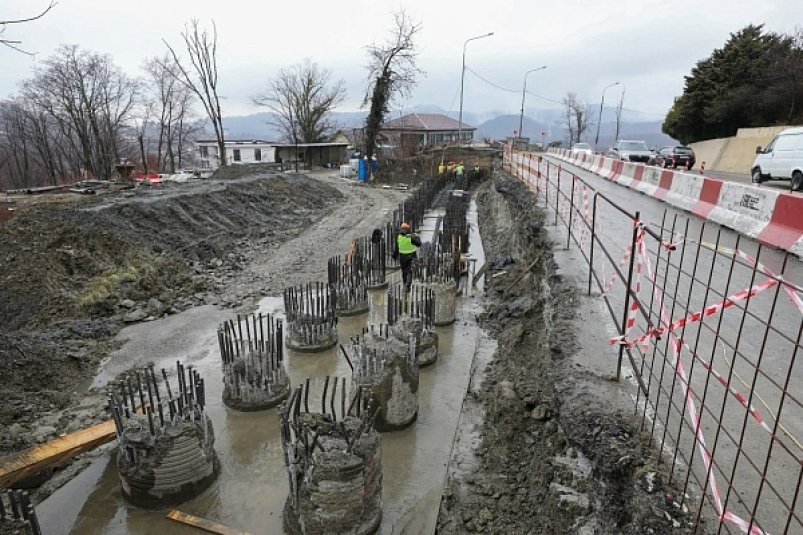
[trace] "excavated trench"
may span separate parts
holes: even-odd
[[[487,278],[484,309],[478,321],[498,343],[498,348],[485,367],[479,362],[467,396],[438,521],[439,534],[474,532],[493,533],[692,533],[689,520],[671,498],[677,492],[666,484],[665,471],[647,440],[639,434],[629,406],[616,403],[619,387],[602,377],[581,369],[573,358],[583,349],[594,354],[593,343],[604,344],[604,340],[591,341],[592,347],[581,348],[576,337],[580,295],[562,273],[552,254],[553,244],[544,226],[544,214],[533,195],[523,184],[501,171],[477,193],[481,232],[488,259],[499,261]]]
[[[543,228],[543,215],[529,191],[509,176],[498,174],[479,188],[469,214],[471,252],[479,268],[486,256],[495,264],[473,295],[466,289],[459,300],[454,324],[434,328],[439,340],[438,361],[419,372],[418,411],[414,425],[382,435],[383,496],[381,533],[444,533],[689,533],[682,511],[673,509],[661,468],[649,444],[640,437],[626,410],[606,403],[605,388],[588,376],[579,377],[567,362],[577,348],[574,310],[579,300],[574,289],[562,279],[551,252],[552,245]],[[327,259],[344,253],[351,239],[381,226],[401,194],[379,190],[357,190],[328,176],[322,180],[342,193],[344,200],[315,222],[311,206],[299,210],[313,224],[305,229],[290,224],[294,238],[278,246],[274,240],[262,241],[234,271],[214,281],[219,292],[206,294],[206,304],[125,328],[118,337],[121,347],[106,360],[92,385],[99,388],[128,368],[150,364],[169,369],[179,359],[205,377],[207,403],[205,411],[214,429],[214,447],[220,462],[218,479],[198,496],[181,504],[181,510],[254,533],[280,533],[288,489],[276,410],[240,413],[226,408],[216,330],[233,312],[210,304],[240,304],[240,310],[284,317],[279,289],[325,277]],[[97,453],[88,468],[37,507],[47,533],[196,533],[165,519],[163,510],[139,508],[123,500],[113,446]],[[351,375],[347,363],[334,348],[316,354],[288,351],[286,365],[291,386],[312,377]],[[380,323],[387,293],[370,290],[370,313],[340,319],[336,328],[341,342],[362,331],[367,322]],[[434,216],[423,230],[431,233]]]
[[[222,403],[223,384],[217,334],[218,325],[233,317],[230,311],[202,305],[158,320],[126,327],[119,335],[124,345],[104,363],[93,385],[98,388],[130,367],[153,363],[157,369],[174,367],[178,359],[205,377],[207,413],[214,427],[214,444],[221,464],[218,479],[202,494],[179,505],[182,511],[215,520],[252,533],[282,533],[288,486],[277,411],[236,412]],[[438,341],[438,360],[420,371],[418,386],[418,411],[414,422],[403,429],[382,434],[382,462],[383,482],[381,531],[388,534],[406,526],[410,533],[420,532],[418,523],[425,517],[426,531],[433,531],[448,458],[474,355],[482,341],[475,319],[479,304],[481,283],[472,295],[462,295],[454,323],[434,328]],[[103,455],[88,469],[40,505],[40,521],[53,527],[53,533],[195,533],[191,530],[164,519],[165,510],[137,508],[122,498],[116,464]],[[276,270],[286,274],[287,285],[316,279],[326,272],[326,259],[346,251],[351,238],[367,235],[387,217],[399,192],[380,202],[383,190],[345,191],[347,202],[305,232],[264,257],[268,265],[243,268],[247,272],[270,270],[273,287],[282,286]],[[305,353],[288,349],[284,360],[291,385],[299,385],[308,377],[351,376],[350,368],[337,347],[318,353]],[[388,290],[369,290],[370,313],[340,318],[337,324],[338,339],[345,343],[369,323],[383,323]],[[251,311],[284,319],[282,298],[275,294],[259,301]],[[478,264],[484,261],[476,220],[476,208],[469,211],[472,229],[470,253]],[[431,235],[437,215],[431,215],[420,230],[424,241]],[[368,194],[374,206],[356,209]],[[397,282],[398,272],[389,275],[391,286]]]

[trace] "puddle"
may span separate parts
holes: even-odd
[[[200,496],[177,507],[182,511],[211,519],[254,534],[282,532],[282,512],[288,489],[279,434],[277,410],[241,414],[225,407],[221,400],[223,384],[216,330],[219,324],[233,317],[232,312],[204,305],[160,320],[129,326],[119,333],[125,344],[104,363],[91,386],[101,387],[123,370],[153,361],[158,368],[174,369],[177,359],[198,369],[207,383],[207,412],[214,425],[221,472],[217,481]],[[409,532],[418,532],[411,522],[426,518],[426,529],[433,532],[442,486],[480,335],[474,319],[479,309],[479,297],[464,295],[460,300],[455,325],[437,328],[441,352],[437,363],[421,370],[419,390],[419,414],[416,423],[408,429],[382,435],[383,463],[383,506],[382,533],[398,533],[406,524]],[[115,456],[102,457],[37,507],[45,535],[71,534],[198,534],[197,530],[166,520],[166,510],[144,510],[128,504],[121,496]],[[308,377],[331,375],[350,377],[350,368],[336,347],[325,352],[312,354],[287,351],[285,362],[292,385],[298,385]],[[339,319],[338,330],[341,344],[370,322],[377,323],[384,321],[385,290],[371,291],[372,308],[369,314]],[[469,212],[471,256],[477,259],[477,270],[484,260],[476,223],[476,207],[472,201]],[[257,311],[283,317],[282,297],[267,297],[260,302]],[[393,282],[400,277],[400,272],[388,274]]]

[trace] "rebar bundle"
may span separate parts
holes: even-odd
[[[337,294],[334,288],[326,283],[316,282],[296,287],[291,287],[284,290],[284,302],[287,324],[287,334],[286,343],[289,348],[301,351],[321,351],[333,347],[337,344]]]
[[[331,446],[338,447],[338,451],[350,453],[358,446],[361,436],[372,431],[376,408],[360,386],[350,396],[347,390],[347,381],[345,377],[340,378],[327,376],[313,380],[308,379],[293,390],[289,398],[282,406],[280,412],[280,425],[282,445],[289,477],[290,494],[289,499],[294,507],[298,505],[300,491],[305,475],[315,463],[313,456],[316,450],[325,454]],[[314,391],[313,396],[317,396],[310,405],[310,394]]]
[[[470,202],[470,197],[466,195],[457,196],[452,194],[446,204],[446,212],[443,218],[442,224],[443,228],[439,241],[443,252],[461,253],[467,253],[469,244],[468,238],[469,236],[467,218],[466,216]]]
[[[162,379],[158,378],[152,365],[146,368],[133,370],[117,381],[111,384],[108,393],[109,405],[119,438],[126,430],[129,422],[139,422],[146,417],[150,436],[158,436],[168,427],[182,421],[197,421],[203,419],[205,404],[205,389],[204,380],[197,371],[190,366],[186,367],[177,361],[177,388],[174,395],[165,369],[161,370]],[[164,387],[164,392],[160,386],[160,381]]]
[[[461,274],[467,271],[466,262],[462,260],[460,253],[445,253],[437,254],[430,251],[430,254],[421,254],[413,264],[413,280],[425,283],[442,283],[457,282]]]
[[[398,284],[388,288],[387,301],[387,324],[394,325],[401,316],[405,315],[414,318],[418,318],[422,320],[424,328],[431,329],[435,303],[434,292],[428,288],[416,285],[413,286],[410,292],[405,292],[402,284]]]
[[[350,337],[351,347],[348,353],[342,344],[341,351],[346,358],[352,370],[352,376],[358,384],[364,384],[360,379],[364,377],[375,375],[382,372],[389,363],[396,359],[402,359],[406,364],[417,367],[416,340],[414,333],[410,334],[409,342],[405,343],[392,336],[389,325],[381,324],[377,326],[364,327],[361,334]]]
[[[356,250],[360,265],[364,274],[366,283],[369,289],[376,289],[385,287],[387,284],[386,274],[387,270],[387,245],[382,236],[360,237],[356,242],[357,247]]]
[[[289,394],[289,381],[284,367],[283,324],[281,319],[272,319],[270,315],[261,313],[248,316],[237,315],[237,321],[230,320],[220,325],[217,332],[223,367],[223,375],[224,385],[223,400],[226,405],[239,410],[249,411],[266,409],[276,405]]]
[[[345,261],[338,256],[328,259],[328,282],[335,292],[337,313],[342,316],[348,316],[360,314],[367,312],[369,308],[368,289],[366,281],[365,263],[358,250],[348,256]]]
[[[36,514],[35,510],[26,491],[18,490],[7,490],[0,492],[0,532],[5,533],[14,533],[22,535],[41,535],[41,529]]]
[[[208,487],[217,477],[220,465],[213,447],[214,435],[211,421],[205,411],[205,383],[197,371],[178,362],[176,371],[177,389],[172,389],[165,370],[161,369],[163,381],[159,380],[152,366],[144,369],[133,370],[111,385],[108,392],[109,404],[116,428],[120,453],[116,459],[123,497],[133,503],[145,507],[158,507],[180,503],[194,497]]]

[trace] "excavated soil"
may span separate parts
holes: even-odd
[[[125,323],[151,320],[204,303],[249,311],[264,295],[277,295],[286,286],[309,280],[311,267],[325,274],[326,258],[346,251],[348,240],[337,232],[372,223],[365,216],[379,210],[378,221],[403,198],[404,192],[360,187],[327,174],[314,177],[262,173],[232,180],[207,180],[79,197],[67,195],[23,199],[18,205],[15,217],[0,224],[0,455],[17,451],[106,418],[101,393],[80,394],[82,387],[94,376],[98,363],[114,349],[113,337]],[[282,244],[293,240],[294,246],[283,255],[275,254]]]
[[[665,486],[665,472],[648,441],[639,434],[631,412],[618,412],[595,393],[593,378],[580,376],[566,361],[576,348],[574,314],[578,298],[575,290],[558,275],[543,222],[545,217],[527,188],[506,174],[497,173],[492,183],[483,186],[477,196],[481,234],[487,259],[511,256],[514,262],[486,279],[486,304],[479,322],[498,343],[496,354],[485,368],[481,386],[470,392],[466,404],[475,404],[484,416],[473,451],[453,454],[451,465],[461,465],[462,469],[451,468],[439,515],[438,533],[449,534],[471,532],[494,533],[668,534],[693,532],[688,519],[675,500],[676,491]]]

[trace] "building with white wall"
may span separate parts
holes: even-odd
[[[276,142],[261,140],[225,140],[226,159],[227,163],[235,165],[240,164],[271,163],[276,162]],[[217,140],[199,140],[195,142],[201,169],[206,170],[213,170],[218,168],[220,163]]]

